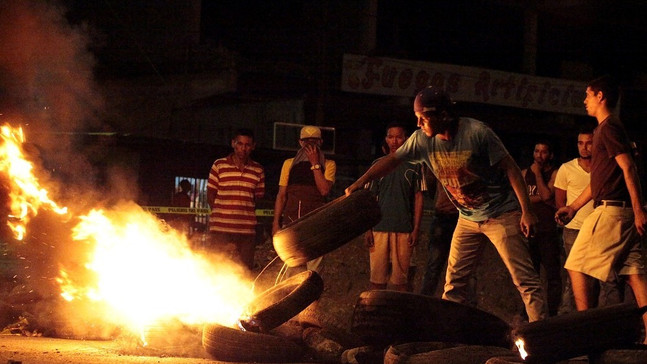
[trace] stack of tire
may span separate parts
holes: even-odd
[[[365,358],[370,353],[376,359],[378,353],[382,353],[380,359],[371,361],[388,364],[401,363],[467,363],[485,363],[491,360],[500,360],[499,363],[508,363],[523,362],[511,341],[511,327],[503,320],[487,312],[468,306],[419,294],[386,290],[372,290],[361,293],[355,305],[351,325],[351,333],[357,336],[365,345],[361,348],[353,348],[344,355],[350,357],[350,352],[364,351]],[[346,359],[348,363],[362,363],[361,360]]]
[[[320,327],[307,327],[303,329],[301,338],[308,346],[300,345],[297,340],[275,333],[289,320],[297,315],[307,312],[307,308],[320,297],[324,286],[322,278],[314,271],[305,271],[283,281],[257,296],[247,309],[251,316],[240,319],[238,328],[214,324],[204,325],[202,343],[208,354],[216,360],[230,362],[263,362],[282,363],[302,361],[311,357],[306,355],[309,346],[318,345],[327,349],[329,355],[313,359],[319,361],[338,362],[344,348],[329,338]],[[372,228],[381,218],[380,210],[374,195],[366,190],[360,190],[348,196],[342,196],[313,211],[292,223],[276,233],[273,238],[274,249],[288,267],[296,267],[336,249]]]

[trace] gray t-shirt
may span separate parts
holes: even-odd
[[[452,140],[445,141],[436,136],[430,139],[420,130],[415,131],[404,145],[396,151],[396,157],[401,160],[426,163],[441,183],[460,213],[461,217],[471,221],[482,221],[519,208],[519,204],[504,169],[492,167],[509,154],[499,138],[489,127],[482,122],[471,118],[458,118],[458,130]]]

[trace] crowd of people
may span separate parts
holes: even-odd
[[[428,193],[433,202],[432,224],[429,228],[428,259],[418,293],[433,296],[442,287],[441,298],[471,305],[475,298],[475,271],[485,244],[492,244],[503,262],[525,306],[524,316],[530,322],[567,312],[622,302],[626,283],[639,307],[647,305],[647,280],[641,243],[647,227],[647,220],[635,152],[623,124],[613,112],[620,95],[619,84],[608,75],[588,83],[583,102],[587,112],[597,123],[596,128],[584,128],[576,136],[578,157],[562,164],[556,163],[551,140],[539,140],[534,144],[532,164],[521,169],[493,130],[482,121],[456,115],[454,102],[444,90],[429,85],[416,95],[413,106],[418,129],[408,137],[406,124],[394,123],[387,125],[382,157],[377,159],[364,174],[346,188],[346,196],[366,187],[376,194],[383,219],[364,236],[370,267],[369,289],[413,290],[409,268],[422,229],[423,193]],[[208,198],[212,211],[209,224],[212,246],[233,246],[241,262],[252,270],[254,262],[254,204],[265,193],[265,174],[262,166],[250,158],[256,142],[251,131],[242,129],[232,137],[232,154],[213,162],[208,181]],[[321,150],[322,139],[319,127],[309,125],[302,127],[297,154],[284,162],[275,203],[273,233],[325,203],[335,181],[336,162],[326,158]],[[320,270],[321,259],[308,263],[304,269]]]

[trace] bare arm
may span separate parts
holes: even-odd
[[[629,192],[634,213],[635,224],[638,231],[641,236],[644,236],[647,225],[647,215],[642,205],[643,197],[636,166],[629,154],[624,153],[616,156],[615,159],[621,169],[622,169],[626,185]]]
[[[413,230],[410,236],[409,246],[415,246],[418,242],[418,238],[420,230],[420,224],[422,220],[424,198],[422,190],[415,193],[414,202],[414,213]]]
[[[534,229],[537,223],[537,218],[531,209],[530,205],[530,201],[524,179],[518,166],[511,156],[507,154],[497,165],[504,170],[520,204],[522,214],[520,222],[521,231],[525,236],[529,236],[534,233]]]
[[[361,177],[348,187],[347,187],[345,191],[346,195],[348,195],[354,191],[362,188],[367,183],[375,179],[382,177],[386,175],[395,169],[395,168],[402,162],[393,155],[395,154],[389,154],[381,159],[370,167]]]
[[[563,225],[567,223],[572,219],[576,212],[590,201],[592,197],[591,191],[590,184],[589,184],[576,199],[570,205],[559,207],[555,214],[555,219],[558,224]]]
[[[272,233],[273,235],[280,229],[281,225],[281,217],[284,210],[287,199],[286,198],[287,186],[279,186],[279,190],[275,201],[274,212],[274,216],[272,228]]]
[[[319,192],[323,196],[327,196],[332,188],[333,182],[325,179],[325,176],[323,170],[324,165],[317,169],[312,169],[313,172],[315,183]],[[317,146],[308,144],[304,148],[311,165],[313,166],[319,163],[321,150]]]
[[[213,209],[216,196],[217,196],[217,190],[212,188],[207,188],[207,201],[211,209],[212,208]]]
[[[551,204],[553,203],[554,195],[554,184],[556,176],[557,171],[555,170],[552,172],[548,182],[544,182],[543,177],[542,179],[541,169],[537,163],[533,163],[531,167],[532,172],[534,173],[536,177],[537,193],[541,200],[542,201]]]
[[[566,191],[559,188],[555,188],[555,206],[558,208],[564,207],[566,205],[567,197],[567,193]]]

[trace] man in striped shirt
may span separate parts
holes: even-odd
[[[265,177],[263,167],[258,163],[252,160],[250,156],[255,147],[254,135],[250,129],[238,129],[231,142],[233,153],[214,162],[210,171],[207,186],[207,196],[211,209],[209,225],[212,247],[218,250],[224,250],[229,243],[235,246],[238,259],[251,270],[254,265],[254,257],[256,226],[255,203],[258,199],[262,198],[265,192]]]

